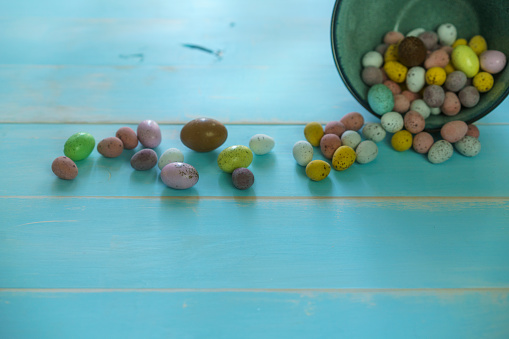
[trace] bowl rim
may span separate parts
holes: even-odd
[[[370,108],[369,103],[365,100],[360,95],[355,89],[352,84],[348,79],[340,62],[338,52],[335,45],[335,37],[337,36],[335,26],[341,4],[343,0],[336,0],[334,5],[331,19],[330,32],[332,54],[336,68],[342,80],[346,87],[356,100],[369,112],[380,119],[382,116],[376,113]],[[472,118],[463,121],[469,125],[470,124],[481,119],[491,112],[503,102],[509,94],[509,86],[497,99],[493,100],[489,106],[481,113]],[[436,132],[440,131],[441,127],[435,127],[433,128],[425,128],[425,131],[430,132]],[[509,63],[505,65],[509,68]]]

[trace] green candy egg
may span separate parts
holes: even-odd
[[[89,156],[93,150],[95,146],[95,139],[91,134],[83,132],[79,132],[72,135],[66,142],[64,146],[64,154],[69,158],[75,161],[83,160]]]
[[[456,69],[465,73],[468,78],[472,78],[478,73],[479,69],[479,59],[471,47],[464,45],[460,45],[455,47],[452,53],[451,58],[453,65]]]
[[[253,159],[253,154],[251,150],[247,147],[242,145],[234,145],[236,146],[231,146],[223,150],[219,155],[217,161],[219,168],[223,171],[228,173],[232,173],[235,169],[240,168],[247,168],[251,163]]]

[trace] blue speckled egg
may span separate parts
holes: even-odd
[[[393,110],[394,106],[394,99],[393,94],[390,89],[386,86],[382,84],[379,84],[372,86],[368,92],[368,102],[372,110],[377,114],[382,115]]]

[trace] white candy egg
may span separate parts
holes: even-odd
[[[249,142],[249,148],[257,155],[263,155],[268,153],[274,148],[275,144],[275,142],[273,138],[267,135],[263,134],[257,134],[253,136],[252,136]]]
[[[167,150],[160,156],[158,163],[158,166],[161,171],[167,164],[175,162],[184,162],[184,156],[180,150],[176,148],[171,148]]]
[[[410,68],[407,73],[406,83],[408,90],[412,92],[417,93],[423,88],[426,82],[425,81],[425,77],[426,71],[423,67],[417,66]]]
[[[431,163],[436,164],[442,163],[448,160],[453,154],[453,148],[452,144],[445,140],[439,140],[432,145],[428,153],[428,159]]]
[[[420,99],[416,99],[418,100],[415,100],[411,103],[410,110],[416,111],[418,113],[422,115],[424,119],[426,119],[430,116],[431,112],[431,111],[430,107],[426,104],[424,100]]]
[[[452,46],[452,44],[456,41],[457,35],[457,31],[455,26],[449,23],[446,23],[439,26],[437,32],[440,44],[443,45]]]
[[[308,163],[312,161],[313,155],[313,146],[307,141],[302,140],[297,142],[296,142],[293,147],[293,156],[294,158],[300,166],[307,166]]]
[[[386,131],[385,130],[380,123],[368,123],[364,127],[363,126],[362,133],[365,139],[370,140],[376,143],[381,141],[385,139],[386,135]]]
[[[356,161],[361,164],[365,164],[370,162],[372,161],[377,157],[378,153],[378,148],[374,141],[369,140],[365,140],[360,143],[357,147],[355,151],[356,151]]]
[[[348,146],[355,150],[355,148],[359,145],[362,140],[362,139],[359,133],[355,131],[349,130],[343,133],[341,137],[341,144],[345,146]]]
[[[388,132],[391,133],[395,133],[403,129],[404,125],[404,121],[403,117],[400,113],[394,112],[389,112],[381,116],[381,124],[384,129]]]
[[[369,51],[363,56],[362,61],[362,65],[364,68],[372,66],[378,68],[382,66],[384,61],[383,57],[379,52],[375,51]]]
[[[470,136],[465,136],[454,144],[454,146],[459,153],[465,156],[470,157],[476,156],[480,152],[481,148],[481,144],[480,142],[477,138]]]

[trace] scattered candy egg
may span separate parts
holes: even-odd
[[[372,161],[377,157],[378,153],[378,148],[374,141],[369,140],[365,140],[360,143],[357,147],[355,151],[356,153],[356,161],[361,164],[366,164]]]
[[[268,153],[274,148],[275,144],[275,142],[273,138],[267,135],[263,134],[257,134],[253,136],[252,136],[249,142],[249,148],[252,150],[254,154],[259,155],[264,155]]]
[[[309,142],[302,140],[297,142],[296,142],[293,147],[293,156],[297,163],[301,166],[305,166],[312,160],[313,156],[313,147]]]
[[[394,98],[392,93],[388,87],[382,84],[378,84],[371,87],[368,92],[368,102],[372,110],[377,114],[382,115],[392,110],[394,106]]]
[[[78,168],[74,162],[70,158],[63,156],[55,158],[52,164],[52,171],[58,178],[66,180],[71,180],[75,178],[78,174]]]
[[[479,71],[479,58],[469,46],[461,45],[453,49],[451,58],[454,68],[463,72],[464,72],[467,77],[470,78],[474,77]]]
[[[412,134],[406,130],[402,130],[397,132],[392,136],[391,140],[391,144],[393,148],[397,151],[401,151],[400,152],[408,150],[412,145],[413,140],[412,139]]]
[[[407,67],[413,67],[419,65],[423,63],[426,57],[426,47],[421,39],[417,37],[406,37],[399,43],[398,50],[398,59],[401,63],[403,65]],[[402,81],[395,81],[400,82],[404,81],[404,76]]]
[[[234,187],[240,190],[245,190],[250,188],[254,183],[254,175],[249,169],[245,168],[236,168],[232,173],[232,182]]]
[[[442,87],[437,85],[430,85],[425,88],[423,94],[423,99],[427,105],[431,108],[441,107],[443,103],[445,98],[445,93]]]
[[[177,162],[183,163],[184,161],[184,156],[182,152],[179,149],[175,148],[170,148],[165,151],[159,158],[158,165],[159,169],[161,170],[167,165],[170,163]]]
[[[440,133],[443,139],[451,143],[454,143],[458,141],[466,135],[468,128],[467,124],[462,121],[458,120],[456,121],[451,121],[443,125],[440,131]]]
[[[401,83],[405,81],[407,73],[408,70],[406,66],[405,66],[399,62],[395,61],[390,61],[385,63],[383,68],[388,77],[388,78],[397,83]]]
[[[442,163],[450,159],[453,154],[453,148],[452,144],[445,140],[439,140],[432,145],[428,152],[428,159],[431,163],[436,164]]]
[[[487,43],[485,39],[481,36],[479,35],[475,35],[477,36],[472,37],[468,43],[468,46],[473,50],[475,54],[479,56],[480,55],[485,51],[487,50]]]
[[[379,68],[382,66],[383,62],[383,55],[376,51],[369,51],[363,56],[362,61],[362,66],[366,68],[367,67],[373,66],[374,67]]]
[[[484,93],[490,91],[494,84],[494,79],[492,75],[490,73],[486,72],[480,72],[474,76],[472,84],[480,93]]]
[[[342,144],[340,138],[335,134],[325,134],[322,138],[320,142],[320,148],[322,153],[325,158],[331,159],[336,149],[340,147]]]
[[[462,106],[469,108],[474,107],[479,102],[480,98],[480,94],[478,90],[473,86],[466,86],[458,93],[458,97]]]
[[[235,145],[227,148],[222,151],[218,156],[217,161],[219,168],[223,171],[228,173],[232,173],[235,169],[243,167],[246,168],[250,165],[253,159],[253,154],[251,150],[247,147],[242,145]]]
[[[445,23],[445,24],[440,25],[437,30],[439,41],[441,45],[447,45],[451,46],[456,40],[457,36],[457,31],[455,26],[449,23]]]
[[[406,112],[410,109],[410,102],[406,96],[402,94],[397,94],[395,95],[394,96],[394,107],[393,109],[394,111],[402,114]]]
[[[481,149],[481,145],[480,141],[476,138],[471,136],[466,135],[461,139],[454,144],[454,146],[459,153],[465,156],[470,157],[477,156],[475,155],[479,154]]]
[[[451,116],[457,115],[460,112],[461,108],[461,104],[460,100],[457,95],[453,92],[446,92],[444,97],[444,101],[441,107],[441,110],[444,115]]]
[[[160,174],[161,178],[165,185],[171,188],[176,189],[187,189],[193,186],[197,183],[199,179],[199,175],[197,171],[193,166],[186,163],[178,162],[173,162],[163,167]]]
[[[468,129],[466,135],[471,136],[477,138],[479,138],[480,134],[480,132],[477,126],[472,124],[470,124],[469,126],[468,124]]]
[[[320,140],[324,134],[324,132],[323,128],[321,124],[317,122],[311,122],[307,124],[306,125],[304,129],[304,135],[306,139],[311,145],[316,147],[320,145]]]
[[[503,70],[506,64],[506,58],[505,54],[499,51],[493,50],[487,50],[480,55],[480,65],[481,69],[487,72],[492,74],[496,74]]]
[[[141,171],[148,170],[156,166],[158,160],[156,152],[154,150],[147,148],[148,149],[143,149],[139,151],[133,155],[130,161],[131,166],[136,170]]]
[[[335,170],[342,171],[347,169],[352,166],[356,159],[356,154],[353,148],[346,146],[340,146],[335,152],[332,159],[332,165]]]
[[[73,134],[71,137],[69,137],[64,146],[64,154],[73,161],[77,161],[82,160],[86,158],[90,155],[93,150],[95,146],[95,139],[91,134],[83,132]]]
[[[386,135],[386,130],[383,128],[381,123],[368,123],[363,127],[362,132],[363,136],[367,139],[376,143],[381,141],[385,139]],[[361,144],[363,143],[361,141],[357,147]]]
[[[307,164],[307,165],[305,170],[307,177],[314,181],[320,181],[326,178],[329,174],[331,170],[331,166],[326,162],[321,160],[313,160]]]
[[[414,136],[413,142],[412,144],[413,148],[417,153],[424,154],[428,153],[429,149],[430,149],[434,142],[434,140],[432,136],[427,132],[420,132]]]
[[[153,148],[157,147],[161,142],[161,131],[159,126],[156,121],[150,120],[144,120],[138,125],[137,130],[137,135],[140,142],[144,147]]]
[[[461,71],[454,71],[448,75],[444,85],[447,90],[453,92],[458,92],[463,88],[465,87],[467,80],[466,74]]]
[[[362,140],[360,135],[358,132],[351,130],[347,130],[342,134],[341,139],[341,144],[353,148],[354,150],[357,146]]]
[[[395,61],[399,60],[398,59],[398,46],[395,44],[390,44],[387,48],[384,54],[384,62]]]
[[[448,64],[450,62],[450,58],[448,53],[444,50],[440,49],[439,50],[433,51],[426,59],[424,63],[424,68],[429,69],[435,67],[445,68]]]
[[[381,124],[383,128],[386,131],[390,133],[395,133],[399,131],[403,128],[404,124],[404,120],[402,115],[400,113],[394,112],[388,112],[381,117]]]
[[[362,70],[361,77],[364,83],[368,86],[372,86],[376,84],[380,84],[383,82],[384,78],[381,68],[370,66],[368,67],[367,67]]]
[[[180,139],[185,146],[197,152],[209,152],[218,148],[225,142],[228,136],[228,132],[225,126],[220,122],[214,119],[202,117],[190,121],[183,126],[180,135]]]
[[[356,112],[351,112],[341,117],[340,122],[345,126],[346,130],[348,130],[357,131],[361,129],[364,123],[364,118],[360,113]]]
[[[432,67],[426,71],[425,77],[427,85],[436,85],[441,86],[445,83],[447,75],[444,69],[440,67]]]
[[[391,45],[392,44],[396,44],[403,40],[404,39],[404,35],[402,33],[395,31],[390,31],[386,33],[383,39],[384,43]]]
[[[136,148],[138,144],[138,138],[135,131],[129,127],[121,127],[116,133],[116,137],[120,139],[122,141],[124,149],[129,150]]]
[[[426,75],[426,70],[423,68],[419,66],[415,66],[415,67],[410,68],[407,74],[406,83],[408,90],[414,93],[416,93],[420,91],[424,86],[426,82],[425,73]],[[405,90],[403,93],[404,94]]]
[[[430,116],[431,112],[430,111],[430,107],[426,104],[424,100],[420,99],[416,99],[418,100],[415,100],[411,103],[410,110],[414,111],[422,115],[424,119],[426,119]]]
[[[339,137],[346,131],[346,127],[342,122],[338,121],[332,121],[327,123],[324,129],[324,134],[335,134]]]
[[[413,111],[409,111],[405,114],[404,119],[404,128],[411,133],[416,134],[423,131],[425,127],[425,120],[422,116],[422,115],[417,112]]]
[[[124,149],[123,143],[119,138],[115,137],[109,137],[102,140],[98,143],[97,148],[98,152],[105,157],[109,158],[113,158],[117,157],[121,155]]]

